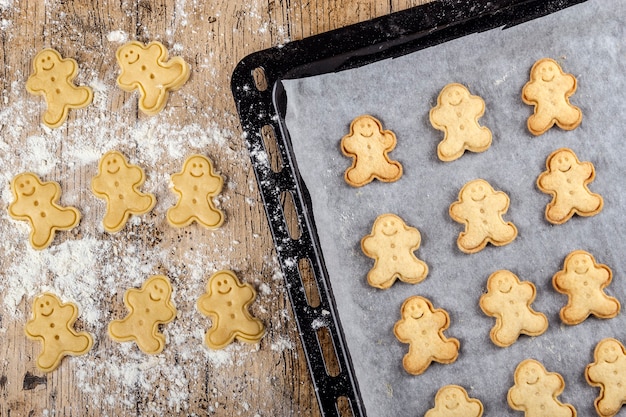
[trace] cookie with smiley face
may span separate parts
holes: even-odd
[[[617,414],[626,402],[626,356],[626,350],[621,342],[613,338],[607,338],[600,341],[596,346],[594,353],[594,362],[589,364],[585,370],[585,376],[588,383],[592,386],[600,387],[600,393],[594,402],[597,413],[601,417],[611,417]]]
[[[533,359],[526,359],[519,364],[516,369],[514,375],[515,384],[508,392],[507,398],[509,406],[514,410],[523,411],[526,417],[576,417],[577,414],[575,409],[572,405],[563,403],[557,398],[563,391],[565,387],[565,382],[560,374],[552,372],[548,372],[541,363]]]
[[[168,323],[174,320],[177,312],[171,300],[172,287],[167,277],[158,275],[151,277],[143,283],[141,289],[132,288],[127,290],[124,295],[124,303],[130,312],[124,319],[110,321],[108,328],[109,337],[118,342],[134,341],[143,352],[149,354],[159,354],[165,346],[165,337],[159,330],[159,325]]]
[[[140,94],[139,109],[148,115],[154,115],[160,112],[165,106],[170,91],[178,89],[188,80],[190,73],[189,65],[180,57],[168,58],[167,50],[160,42],[154,41],[146,45],[136,41],[131,41],[120,47],[116,53],[117,61],[121,69],[120,74],[117,79],[117,83],[123,90],[131,92],[137,89]]]
[[[466,183],[459,192],[459,198],[449,207],[449,213],[452,219],[465,225],[465,230],[459,234],[457,241],[459,249],[466,253],[475,253],[485,248],[488,243],[498,246],[506,245],[514,240],[517,235],[517,229],[513,223],[504,221],[502,217],[508,209],[510,202],[508,195],[501,191],[496,192],[488,182],[482,179],[478,179]]]
[[[543,334],[548,329],[548,320],[544,314],[537,312],[531,307],[536,295],[536,289],[533,283],[527,281],[521,282],[517,276],[508,270],[499,270],[490,275],[487,284],[487,292],[480,297],[479,306],[485,314],[496,319],[496,324],[491,328],[490,337],[493,343],[501,347],[506,347],[515,343],[521,334],[536,336]]]
[[[480,400],[469,397],[466,391],[463,387],[456,385],[447,385],[439,389],[435,397],[435,407],[427,411],[424,417],[481,417],[483,413],[483,405]]]
[[[195,221],[209,229],[217,229],[223,224],[224,218],[223,212],[215,207],[212,199],[221,192],[223,184],[223,178],[215,173],[211,162],[208,158],[202,155],[192,155],[185,161],[182,171],[173,175],[171,179],[174,191],[178,196],[178,200],[175,206],[169,209],[167,213],[167,220],[172,226],[181,228],[189,225]]]
[[[75,60],[70,58],[63,58],[55,49],[47,48],[38,53],[33,60],[33,74],[27,79],[26,90],[32,94],[44,96],[47,106],[42,118],[44,124],[51,128],[56,128],[63,124],[67,118],[70,108],[83,108],[92,103],[93,93],[90,87],[74,85],[73,80],[76,77],[78,66]]]
[[[590,191],[587,185],[595,179],[595,168],[591,162],[580,162],[573,150],[566,148],[561,148],[550,154],[545,162],[547,170],[541,173],[537,180],[537,186],[542,192],[552,195],[552,199],[545,208],[545,219],[554,224],[562,224],[569,220],[574,214],[587,217],[597,215],[603,209],[603,198],[599,195]]]
[[[53,240],[57,230],[67,231],[75,227],[80,222],[80,213],[75,207],[63,207],[57,204],[61,193],[60,185],[55,182],[42,182],[36,174],[29,172],[15,176],[10,184],[14,199],[8,208],[8,213],[12,218],[29,222],[31,226],[30,241],[33,248],[40,250],[49,246]]]
[[[98,173],[92,180],[91,186],[94,194],[107,202],[107,209],[103,221],[104,229],[108,232],[113,233],[122,229],[131,215],[139,215],[149,212],[154,206],[156,202],[154,195],[140,192],[139,187],[145,182],[145,175],[143,169],[135,165],[129,164],[124,155],[117,151],[109,151],[100,160]]]
[[[205,344],[212,349],[221,349],[225,347],[236,339],[243,342],[252,343],[258,342],[265,333],[265,328],[262,322],[251,315],[248,309],[250,305],[256,298],[256,292],[250,284],[240,282],[236,275],[232,271],[224,270],[212,275],[208,281],[206,293],[197,300],[197,308],[203,314],[210,317],[212,321],[212,326],[205,335]]]
[[[91,348],[93,344],[93,337],[88,332],[77,332],[73,327],[78,315],[78,308],[74,303],[68,302],[64,303],[53,293],[44,293],[35,298],[32,309],[33,317],[26,322],[25,330],[26,336],[31,339],[42,342],[43,348],[36,361],[37,367],[44,372],[50,372],[57,368],[64,356],[70,355],[75,356],[86,354]]]
[[[370,115],[363,115],[354,119],[350,126],[350,133],[341,139],[341,150],[344,155],[353,159],[351,166],[344,172],[344,179],[350,186],[357,187],[365,185],[376,179],[385,182],[395,182],[402,176],[402,166],[399,162],[390,160],[388,153],[395,148],[397,140],[395,134],[389,130],[383,130],[381,122]]]
[[[492,142],[492,135],[490,130],[486,127],[479,125],[478,120],[484,114],[485,104],[482,98],[471,94],[463,84],[452,83],[445,86],[439,94],[436,106],[430,110],[429,117],[433,127],[444,132],[444,137],[437,147],[438,158],[443,161],[453,161],[462,156],[466,150],[474,152],[484,152],[489,148]]]
[[[572,251],[564,260],[564,269],[556,273],[552,280],[553,286],[558,292],[568,295],[567,305],[560,310],[560,317],[563,322],[570,325],[578,324],[585,320],[590,314],[600,318],[606,319],[616,317],[620,310],[620,302],[615,298],[607,295],[603,290],[612,282],[612,271],[608,266],[596,263],[595,258],[588,252],[581,250]]]
[[[564,73],[557,62],[549,58],[544,58],[537,61],[530,70],[530,81],[526,83],[522,90],[522,99],[524,103],[534,106],[534,113],[528,118],[527,123],[528,130],[534,135],[541,135],[556,124],[560,128],[566,130],[573,130],[582,122],[582,113],[580,109],[570,103],[569,99],[575,92],[577,88],[577,80],[573,75]]]
[[[405,300],[401,308],[401,318],[394,326],[394,334],[400,342],[409,344],[409,350],[403,359],[404,369],[411,374],[416,375],[423,374],[433,361],[445,364],[453,363],[457,358],[460,344],[457,339],[445,337],[443,333],[449,326],[450,322],[448,313],[442,309],[435,309],[429,300],[420,296],[413,296]]]
[[[421,236],[419,230],[409,226],[398,216],[394,214],[387,213],[379,216],[374,222],[371,233],[361,239],[361,247],[364,254],[369,257],[375,259],[374,265],[367,275],[368,282],[371,286],[382,289],[388,289],[397,279],[412,284],[418,283],[425,279],[428,273],[428,267],[426,263],[418,259],[414,253],[419,247],[421,242]]]

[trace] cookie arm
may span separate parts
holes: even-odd
[[[466,221],[465,215],[464,217],[463,213],[463,203],[459,201],[454,201],[449,208],[449,213],[454,221],[462,223]]]
[[[33,93],[37,93],[42,92],[45,90],[43,81],[42,80],[36,73],[29,77],[26,83],[26,88],[29,92]]]

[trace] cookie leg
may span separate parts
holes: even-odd
[[[463,143],[458,141],[452,140],[451,138],[447,137],[438,144],[438,154],[442,155],[448,159],[456,159],[461,156],[464,150],[463,147]]]
[[[505,346],[509,346],[516,342],[519,337],[520,331],[519,326],[511,326],[501,325],[499,326],[494,326],[490,332],[492,340],[497,340],[501,344]]]
[[[606,296],[602,296],[598,303],[595,304],[594,314],[601,317],[606,318],[615,317],[619,313],[620,307],[620,303],[615,298]]]
[[[624,395],[620,392],[615,392],[615,395],[608,395],[610,394],[609,390],[605,390],[604,396],[599,400],[596,401],[596,406],[599,413],[603,416],[613,416],[618,413],[622,406],[621,400]]]
[[[458,356],[458,350],[459,346],[457,342],[452,339],[444,343],[441,343],[436,351],[435,357],[437,361],[445,363],[450,363],[455,361]]]
[[[393,283],[395,281],[393,276],[390,277],[387,271],[392,269],[379,265],[375,265],[369,272],[367,276],[368,283],[372,286],[379,288],[389,288]]]
[[[74,333],[72,338],[71,345],[71,352],[76,355],[80,355],[86,353],[90,348],[93,342],[91,338],[85,334],[79,333]]]
[[[203,211],[198,213],[198,217],[200,218],[203,223],[209,227],[215,227],[221,224],[223,219],[223,216],[220,210],[215,209],[209,205],[209,207],[206,207]]]
[[[516,228],[512,224],[508,223],[502,223],[498,228],[491,237],[496,244],[505,244],[509,242],[515,238],[517,233]]]
[[[62,230],[67,230],[75,226],[78,220],[79,216],[78,212],[74,209],[68,208],[62,209],[57,213],[55,213],[56,217],[55,221],[56,227]]]
[[[419,351],[410,347],[408,352],[403,358],[403,365],[406,371],[414,375],[418,375],[422,373],[427,369],[431,362],[431,360],[429,356],[425,354],[421,355]]]
[[[162,334],[150,329],[157,326],[157,324],[152,325],[154,326],[144,325],[144,331],[135,330],[137,331],[137,337],[136,342],[139,347],[142,351],[147,353],[154,354],[161,352],[165,344],[165,338]]]
[[[460,248],[465,251],[473,251],[477,249],[485,246],[486,236],[482,233],[478,231],[474,231],[473,229],[470,229],[466,232],[460,233],[457,241]]]
[[[568,323],[575,324],[580,323],[586,319],[590,313],[588,309],[586,308],[577,307],[575,300],[570,305],[563,307],[560,312],[560,315],[563,321]]]
[[[547,205],[546,210],[546,216],[551,222],[556,223],[562,223],[571,216],[572,209],[571,205],[562,203],[558,200],[552,202]]]
[[[381,179],[389,181],[396,180],[402,173],[402,169],[399,163],[396,162],[388,163],[384,160],[383,160],[380,165],[382,169],[376,173]]]
[[[529,312],[526,316],[523,325],[523,329],[525,333],[532,336],[536,336],[542,334],[546,330],[548,326],[548,322],[546,317],[542,314],[537,313],[533,312]]]
[[[141,194],[133,203],[129,209],[134,213],[138,214],[142,214],[150,210],[154,204],[154,200],[151,195]]]
[[[554,123],[552,116],[546,112],[539,111],[528,117],[527,125],[530,131],[536,134],[541,134],[548,130]]]
[[[68,104],[75,108],[82,107],[86,105],[91,102],[92,98],[92,93],[90,89],[86,87],[73,87],[74,93],[72,94],[76,94],[76,98],[73,102]]]
[[[581,123],[582,119],[582,113],[580,109],[574,106],[569,105],[563,107],[561,113],[557,117],[557,123],[560,128],[567,130],[571,130],[577,127]]]
[[[219,349],[224,347],[233,341],[235,335],[233,331],[229,328],[225,326],[214,326],[205,334],[206,344],[210,347],[215,349]]]
[[[30,237],[31,242],[34,247],[39,249],[47,247],[51,243],[54,238],[54,232],[49,224],[42,222],[34,223],[33,221]]]
[[[363,185],[370,180],[370,175],[369,171],[360,167],[360,165],[358,165],[353,168],[349,168],[346,172],[345,175],[348,181],[358,186]]]
[[[48,107],[43,116],[43,120],[45,124],[51,127],[57,127],[61,125],[66,119],[68,114],[68,108],[66,104],[59,105],[56,103],[52,103],[48,102]]]
[[[58,365],[61,361],[62,357],[59,346],[55,344],[53,347],[48,347],[44,343],[44,349],[38,357],[37,360],[37,366],[41,369],[47,372],[54,370]]]
[[[603,205],[603,200],[599,195],[595,194],[590,194],[578,200],[576,204],[576,208],[582,213],[593,213],[597,212],[599,208]]]
[[[171,222],[177,225],[184,225],[188,223],[194,216],[192,212],[188,208],[184,206],[179,203],[175,206],[171,208],[167,211],[167,216]]]
[[[412,255],[408,268],[403,268],[403,270],[399,271],[400,279],[401,281],[413,284],[421,282],[425,278],[427,274],[427,265],[423,262],[413,256]]]

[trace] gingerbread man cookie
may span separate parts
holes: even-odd
[[[552,282],[555,289],[559,292],[568,295],[568,304],[560,310],[561,320],[565,323],[571,325],[579,324],[592,314],[599,318],[613,318],[620,312],[620,304],[618,300],[605,294],[604,289],[612,282],[612,271],[608,266],[596,263],[595,258],[588,252],[581,250],[577,250],[570,253],[565,259],[564,268],[553,276]]]
[[[490,335],[492,342],[498,346],[505,347],[512,345],[518,338],[521,333],[531,336],[537,336],[545,332],[548,327],[548,321],[545,315],[532,309],[531,305],[536,295],[536,289],[533,283],[527,281],[521,282],[517,276],[508,270],[499,270],[490,275],[487,284],[488,292],[480,297],[479,305],[486,315],[496,318],[496,322],[491,330]]]
[[[91,187],[95,195],[107,201],[107,210],[103,219],[103,226],[106,231],[111,233],[122,230],[131,214],[140,215],[148,212],[154,207],[156,200],[152,194],[146,194],[139,191],[139,187],[145,182],[144,170],[137,166],[129,164],[123,154],[117,151],[109,151],[100,160],[98,173],[92,180]]]
[[[92,102],[93,96],[91,88],[83,86],[77,86],[72,83],[76,75],[78,67],[76,61],[70,58],[64,59],[56,50],[48,48],[38,53],[33,60],[33,72],[27,81],[25,89],[32,94],[43,95],[47,104],[47,108],[42,117],[44,124],[51,128],[56,128],[63,124],[67,118],[69,109],[86,107]]]
[[[185,162],[181,172],[172,175],[173,190],[178,196],[178,200],[175,206],[169,209],[167,213],[167,220],[174,227],[184,227],[195,221],[209,229],[219,228],[223,224],[224,216],[221,210],[217,209],[211,199],[220,193],[223,185],[222,177],[214,173],[211,161],[203,155],[191,155]]]
[[[564,73],[557,62],[549,58],[544,58],[537,61],[530,70],[530,81],[526,83],[522,90],[522,99],[524,103],[534,106],[534,114],[529,117],[527,121],[528,130],[534,135],[541,135],[555,124],[565,130],[573,130],[582,122],[582,113],[580,109],[569,102],[569,98],[576,91],[577,85],[576,79],[573,75]]]
[[[78,315],[78,309],[76,305],[70,302],[64,303],[55,295],[51,293],[44,293],[35,298],[33,305],[33,314],[31,319],[26,323],[25,332],[30,339],[42,341],[43,348],[36,362],[38,368],[45,372],[50,372],[57,368],[64,356],[69,355],[76,356],[85,354],[90,350],[93,344],[93,338],[88,332],[76,332],[73,327]]]
[[[170,91],[178,89],[188,80],[190,73],[189,65],[180,57],[175,57],[168,60],[167,50],[161,43],[154,41],[146,45],[136,41],[131,41],[120,47],[117,51],[116,56],[121,72],[117,79],[117,83],[123,90],[131,92],[138,88],[140,94],[139,107],[146,115],[155,115],[164,108]]]
[[[449,326],[450,322],[448,313],[442,309],[435,309],[429,300],[420,296],[413,296],[405,300],[401,308],[401,320],[397,321],[394,327],[394,334],[400,342],[409,344],[409,350],[403,359],[403,365],[406,371],[414,375],[422,374],[433,361],[448,365],[457,359],[460,345],[459,340],[452,338],[446,338],[443,333]]]
[[[243,342],[256,343],[264,336],[265,330],[263,323],[251,315],[247,309],[256,297],[256,292],[250,284],[240,282],[236,275],[232,271],[225,270],[214,273],[210,278],[207,285],[207,292],[198,299],[197,308],[203,314],[210,317],[213,325],[205,335],[205,344],[212,349],[221,349],[225,347],[236,339]]]
[[[596,386],[600,388],[600,393],[594,402],[597,413],[601,417],[611,417],[617,414],[620,410],[623,404],[626,404],[626,351],[622,343],[615,339],[611,338],[606,338],[599,342],[594,351],[594,362],[588,365],[585,370],[585,376],[588,383],[592,386]]]
[[[603,198],[599,195],[591,192],[586,186],[595,179],[595,169],[592,163],[579,161],[576,155],[571,149],[561,148],[550,154],[545,162],[547,170],[541,173],[537,180],[537,186],[542,192],[552,195],[552,201],[546,206],[545,217],[548,221],[554,224],[563,224],[575,214],[582,216],[592,216],[597,214],[603,209]]]
[[[407,226],[401,218],[393,214],[382,214],[376,219],[372,228],[372,232],[361,240],[361,248],[365,255],[376,260],[367,277],[368,283],[374,287],[384,289],[389,288],[398,277],[401,281],[413,284],[420,282],[428,275],[428,265],[417,258],[413,253],[419,248],[421,241],[421,236],[418,229]]]
[[[40,250],[50,245],[57,230],[67,231],[75,227],[80,222],[80,214],[78,210],[72,207],[62,207],[57,204],[60,197],[61,191],[59,184],[55,182],[42,182],[36,174],[28,172],[15,176],[10,184],[14,199],[8,208],[9,215],[16,220],[24,220],[29,222],[31,226],[30,241],[33,248]]]
[[[344,176],[346,182],[353,187],[359,187],[369,183],[375,179],[385,182],[392,182],[398,180],[402,175],[402,165],[398,162],[389,159],[388,153],[394,149],[397,141],[394,133],[389,130],[383,130],[381,122],[372,116],[364,115],[354,119],[350,126],[350,133],[341,139],[341,150],[345,156],[353,158],[352,165],[345,171]]]
[[[435,397],[435,407],[427,411],[424,417],[481,417],[483,413],[483,404],[479,400],[469,397],[466,391],[463,387],[456,385],[447,385],[439,389]]]
[[[485,248],[488,243],[498,246],[506,245],[514,240],[517,235],[517,229],[512,222],[504,222],[502,216],[508,209],[510,202],[508,195],[501,191],[496,192],[488,182],[482,179],[478,179],[466,183],[460,191],[458,200],[450,206],[449,211],[451,218],[457,222],[465,224],[465,231],[460,233],[457,240],[458,248],[465,253],[475,253]]]
[[[108,327],[109,337],[118,342],[135,341],[140,349],[146,354],[158,354],[163,350],[165,343],[165,337],[159,330],[159,324],[165,324],[174,320],[177,312],[171,300],[172,287],[166,276],[155,275],[151,277],[143,283],[141,289],[130,288],[124,293],[124,303],[130,312],[124,319],[111,321]]]
[[[484,114],[485,104],[482,98],[471,94],[465,86],[457,83],[452,83],[445,86],[439,94],[436,106],[430,110],[429,117],[433,127],[444,132],[444,139],[438,144],[437,152],[439,159],[443,161],[453,161],[462,156],[466,150],[474,152],[483,152],[489,148],[492,142],[492,134],[488,128],[479,125],[478,120]]]
[[[509,405],[512,409],[525,412],[525,417],[576,417],[577,414],[575,408],[571,405],[560,402],[557,397],[561,394],[565,386],[565,382],[560,374],[552,372],[548,372],[541,363],[533,359],[526,359],[517,366],[514,376],[515,384],[508,392],[507,398]]]

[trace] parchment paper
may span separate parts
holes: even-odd
[[[472,35],[392,60],[383,61],[343,72],[284,82],[288,98],[287,121],[298,168],[313,199],[313,211],[326,265],[368,416],[421,416],[434,405],[435,392],[445,384],[459,384],[485,405],[485,416],[521,416],[508,407],[506,398],[517,364],[527,358],[534,358],[564,377],[566,386],[559,400],[575,405],[580,416],[595,415],[593,401],[600,391],[586,383],[583,369],[593,361],[593,349],[602,338],[614,337],[626,343],[626,312],[608,320],[590,318],[575,327],[561,324],[558,314],[568,298],[552,289],[552,276],[563,267],[564,258],[573,250],[585,249],[594,255],[597,262],[611,266],[615,277],[605,292],[626,303],[625,187],[626,61],[625,39],[626,3],[622,0],[590,0],[585,3],[515,27]],[[362,253],[359,240],[370,232],[376,216],[388,212],[395,213],[422,233],[422,245],[415,254],[429,265],[430,273],[423,283],[411,285],[397,281],[388,291],[371,288],[365,278],[374,261]],[[481,177],[508,194],[512,203],[504,219],[515,223],[520,233],[515,241],[503,247],[490,246],[475,255],[460,253],[455,240],[464,227],[450,219],[447,209],[467,181]],[[403,301],[411,295],[423,295],[450,314],[451,324],[445,335],[461,340],[459,359],[450,365],[433,364],[422,375],[413,376],[404,371],[401,361],[409,346],[397,340],[392,332]],[[549,316],[548,331],[539,337],[522,336],[511,348],[496,347],[488,337],[495,320],[483,314],[477,303],[491,272],[505,268],[538,287],[533,308]],[[571,147],[581,160],[594,163],[597,177],[588,187],[603,196],[605,205],[600,215],[586,218],[575,216],[563,225],[553,226],[544,219],[545,206],[552,198],[536,188],[536,178],[545,168],[546,156],[560,147]],[[485,100],[486,112],[479,122],[493,131],[493,144],[485,153],[467,153],[455,162],[439,162],[435,150],[444,133],[431,127],[428,116],[442,87],[451,82],[460,82]],[[570,132],[555,127],[537,138],[526,130],[526,120],[533,110],[520,99],[533,62],[544,57],[553,58],[578,79],[578,89],[570,101],[584,111],[582,125]],[[399,182],[389,183],[374,182],[357,189],[345,184],[343,174],[352,161],[341,154],[339,145],[353,119],[362,114],[372,114],[397,135],[398,145],[389,157],[402,163],[405,172]]]

